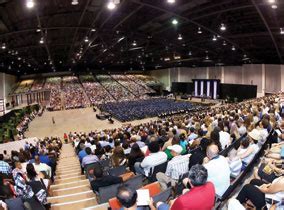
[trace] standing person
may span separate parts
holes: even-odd
[[[53,116],[52,119],[52,123],[55,124],[55,120]]]

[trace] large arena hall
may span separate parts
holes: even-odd
[[[284,210],[284,0],[0,0],[0,210]]]

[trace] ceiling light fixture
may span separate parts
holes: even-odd
[[[175,3],[175,0],[167,0],[168,3],[171,4]]]
[[[280,28],[280,34],[283,35],[284,35],[284,29],[282,28]]]
[[[86,36],[84,40],[84,42],[87,42],[85,43],[89,42],[89,40],[87,36]]]
[[[35,4],[33,0],[26,0],[26,7],[30,9],[34,7]]]
[[[39,26],[36,30],[36,32],[39,32],[37,33],[41,32],[41,30]]]
[[[221,23],[220,29],[221,31],[225,31],[226,29],[226,28],[225,24]]]
[[[71,5],[75,5],[74,6],[79,4],[78,0],[72,0]]]
[[[277,1],[275,0],[268,0],[268,3],[273,4]]]
[[[39,42],[40,44],[44,44],[44,38],[42,36]]]
[[[217,41],[217,38],[214,34],[212,40],[215,41]]]
[[[137,44],[135,40],[134,40],[132,44],[133,46],[137,46]]]
[[[232,51],[235,51],[236,50],[235,46],[232,46],[231,50],[232,48]]]
[[[223,41],[223,46],[226,46],[227,45],[226,41]]]
[[[279,7],[275,4],[274,4],[270,7],[273,9],[277,9]]]
[[[199,26],[198,31],[197,33],[199,34],[202,34],[201,28]]]
[[[6,45],[7,44],[3,43],[1,48],[4,50],[6,49]]]
[[[178,23],[177,19],[173,19],[172,22],[173,25],[177,25]]]
[[[183,38],[181,34],[178,35],[178,40],[182,40]]]
[[[112,10],[116,8],[116,6],[113,0],[110,0],[107,5],[107,8],[110,10]]]
[[[93,28],[92,27],[91,32],[95,32],[96,30],[97,29]]]

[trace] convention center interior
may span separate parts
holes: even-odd
[[[0,0],[0,210],[284,210],[284,0]]]

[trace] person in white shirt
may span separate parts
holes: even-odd
[[[165,152],[160,151],[160,147],[157,141],[154,141],[149,143],[148,148],[150,152],[149,156],[145,157],[141,163],[140,162],[136,162],[134,166],[137,175],[138,174],[142,174],[148,177],[150,170],[156,166],[166,162],[167,160],[167,156]]]
[[[259,147],[257,144],[257,143],[260,138],[259,132],[257,129],[253,129],[252,131],[248,133],[248,137],[244,138],[241,142],[241,146],[238,151],[237,155],[241,158],[244,166],[247,166],[254,157],[257,152],[259,151]]]
[[[206,169],[207,169],[208,173],[208,178],[207,180],[213,183],[215,187],[215,191],[217,195],[221,197],[228,188],[230,185],[230,168],[228,162],[225,157],[218,154],[219,152],[218,146],[214,144],[211,144],[207,149],[207,156],[208,157],[204,158],[204,162],[203,164]]]
[[[52,171],[51,167],[44,163],[41,163],[39,158],[40,157],[36,155],[35,158],[35,162],[33,164],[34,167],[36,172],[38,173],[41,172],[45,172],[48,177],[51,177],[52,175]]]
[[[219,138],[222,148],[223,149],[224,149],[229,145],[231,144],[231,140],[230,135],[229,133],[224,131],[224,126],[223,121],[221,121],[218,123],[218,127],[219,127],[221,131],[219,133]]]
[[[162,189],[165,190],[168,188],[168,184],[171,183],[171,186],[175,186],[181,175],[185,174],[188,170],[189,162],[189,154],[187,155],[183,155],[182,157],[181,153],[183,149],[180,145],[173,145],[168,147],[168,148],[173,156],[173,158],[168,162],[166,172],[164,173],[160,172],[156,174],[156,177],[161,186]]]
[[[237,177],[240,173],[242,168],[242,162],[240,158],[240,157],[237,156],[237,151],[236,149],[232,149],[228,154],[227,160],[228,160],[229,165],[231,173],[232,178],[233,177]]]
[[[267,129],[269,125],[269,121],[266,119],[262,119],[259,125],[259,132],[260,138],[258,142],[259,146],[261,146],[265,143],[267,138],[269,134],[267,130]]]

